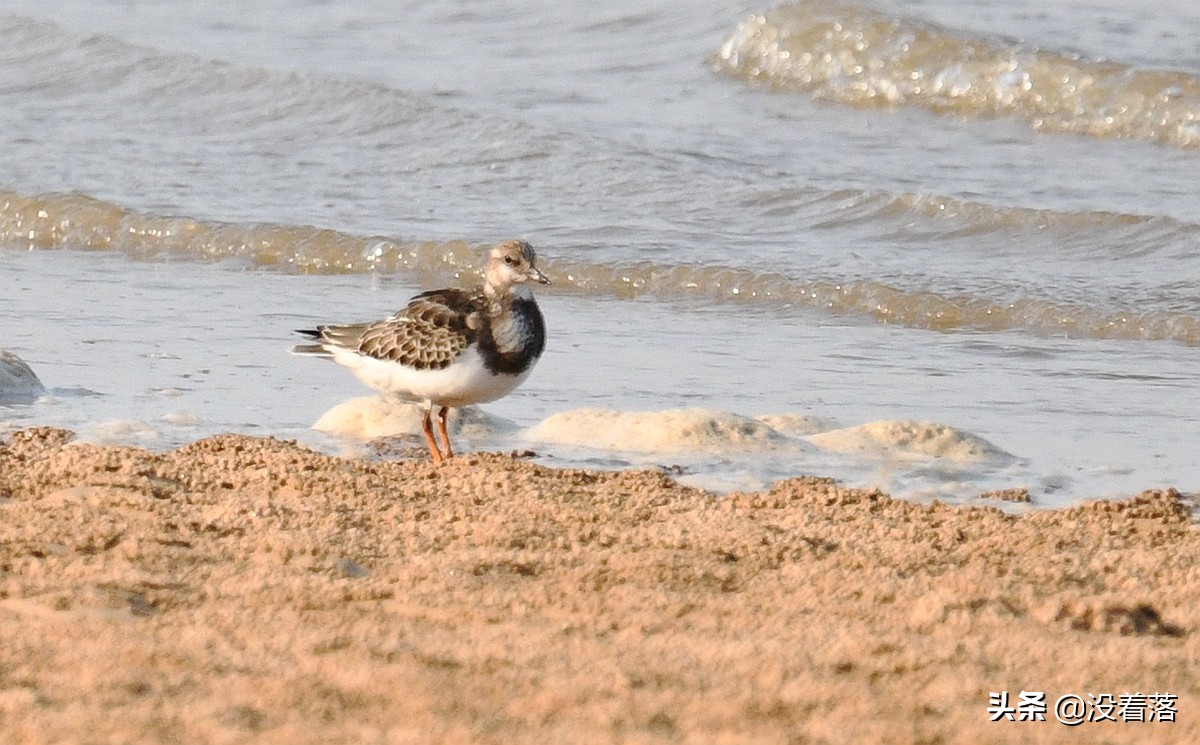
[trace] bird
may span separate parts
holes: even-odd
[[[314,342],[295,346],[294,353],[324,356],[352,370],[364,384],[386,395],[423,405],[422,430],[435,466],[454,456],[445,424],[449,409],[492,401],[507,395],[526,380],[545,349],[546,324],[532,292],[531,283],[550,284],[550,279],[537,268],[535,251],[527,241],[509,240],[495,245],[489,253],[482,284],[473,289],[450,288],[427,291],[414,296],[403,309],[380,321],[342,325],[320,325],[313,329],[295,330]],[[435,440],[432,420],[434,407],[438,407],[437,422],[441,445]]]

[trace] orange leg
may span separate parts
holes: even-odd
[[[453,455],[447,430],[447,418],[449,407],[445,406],[440,408],[438,415],[438,426],[441,439],[445,446],[444,455],[445,458],[451,458]]]
[[[422,429],[424,435],[431,453],[432,459],[435,465],[440,464],[443,458],[434,437],[431,417],[432,405],[424,410],[421,423]]]

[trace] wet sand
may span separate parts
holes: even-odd
[[[677,485],[664,473],[554,470],[499,454],[467,454],[439,468],[424,461],[342,460],[276,440],[230,435],[199,441],[169,453],[75,444],[64,431],[43,428],[13,433],[0,448],[0,739],[5,743],[537,743],[1200,742],[1200,540],[1187,498],[1170,490],[1015,517],[996,508],[914,504],[808,477],[782,482],[767,492],[716,496]],[[1069,694],[1175,694],[1175,722],[1088,722],[1070,728],[1054,720],[1054,701]],[[1007,691],[1014,706],[1022,690],[1046,693],[1046,721],[989,722],[989,693]]]

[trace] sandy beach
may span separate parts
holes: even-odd
[[[1055,511],[1031,510],[1017,517],[993,507],[920,505],[810,477],[781,482],[768,491],[717,496],[680,486],[663,473],[553,470],[503,454],[466,454],[438,468],[423,460],[342,460],[281,441],[233,435],[201,440],[167,453],[73,443],[69,431],[44,428],[15,432],[0,447],[0,732],[4,743],[537,743],[1200,742],[1200,543],[1188,496],[1163,490]],[[1074,693],[1088,704],[1078,727],[1058,722],[1056,703]]]

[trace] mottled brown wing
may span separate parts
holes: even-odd
[[[387,319],[355,327],[326,327],[322,335],[331,341],[354,349],[364,355],[383,360],[393,361],[418,369],[442,369],[450,364],[475,340],[479,324],[479,301],[470,293],[459,290],[441,290],[421,294],[411,300],[405,309]]]

